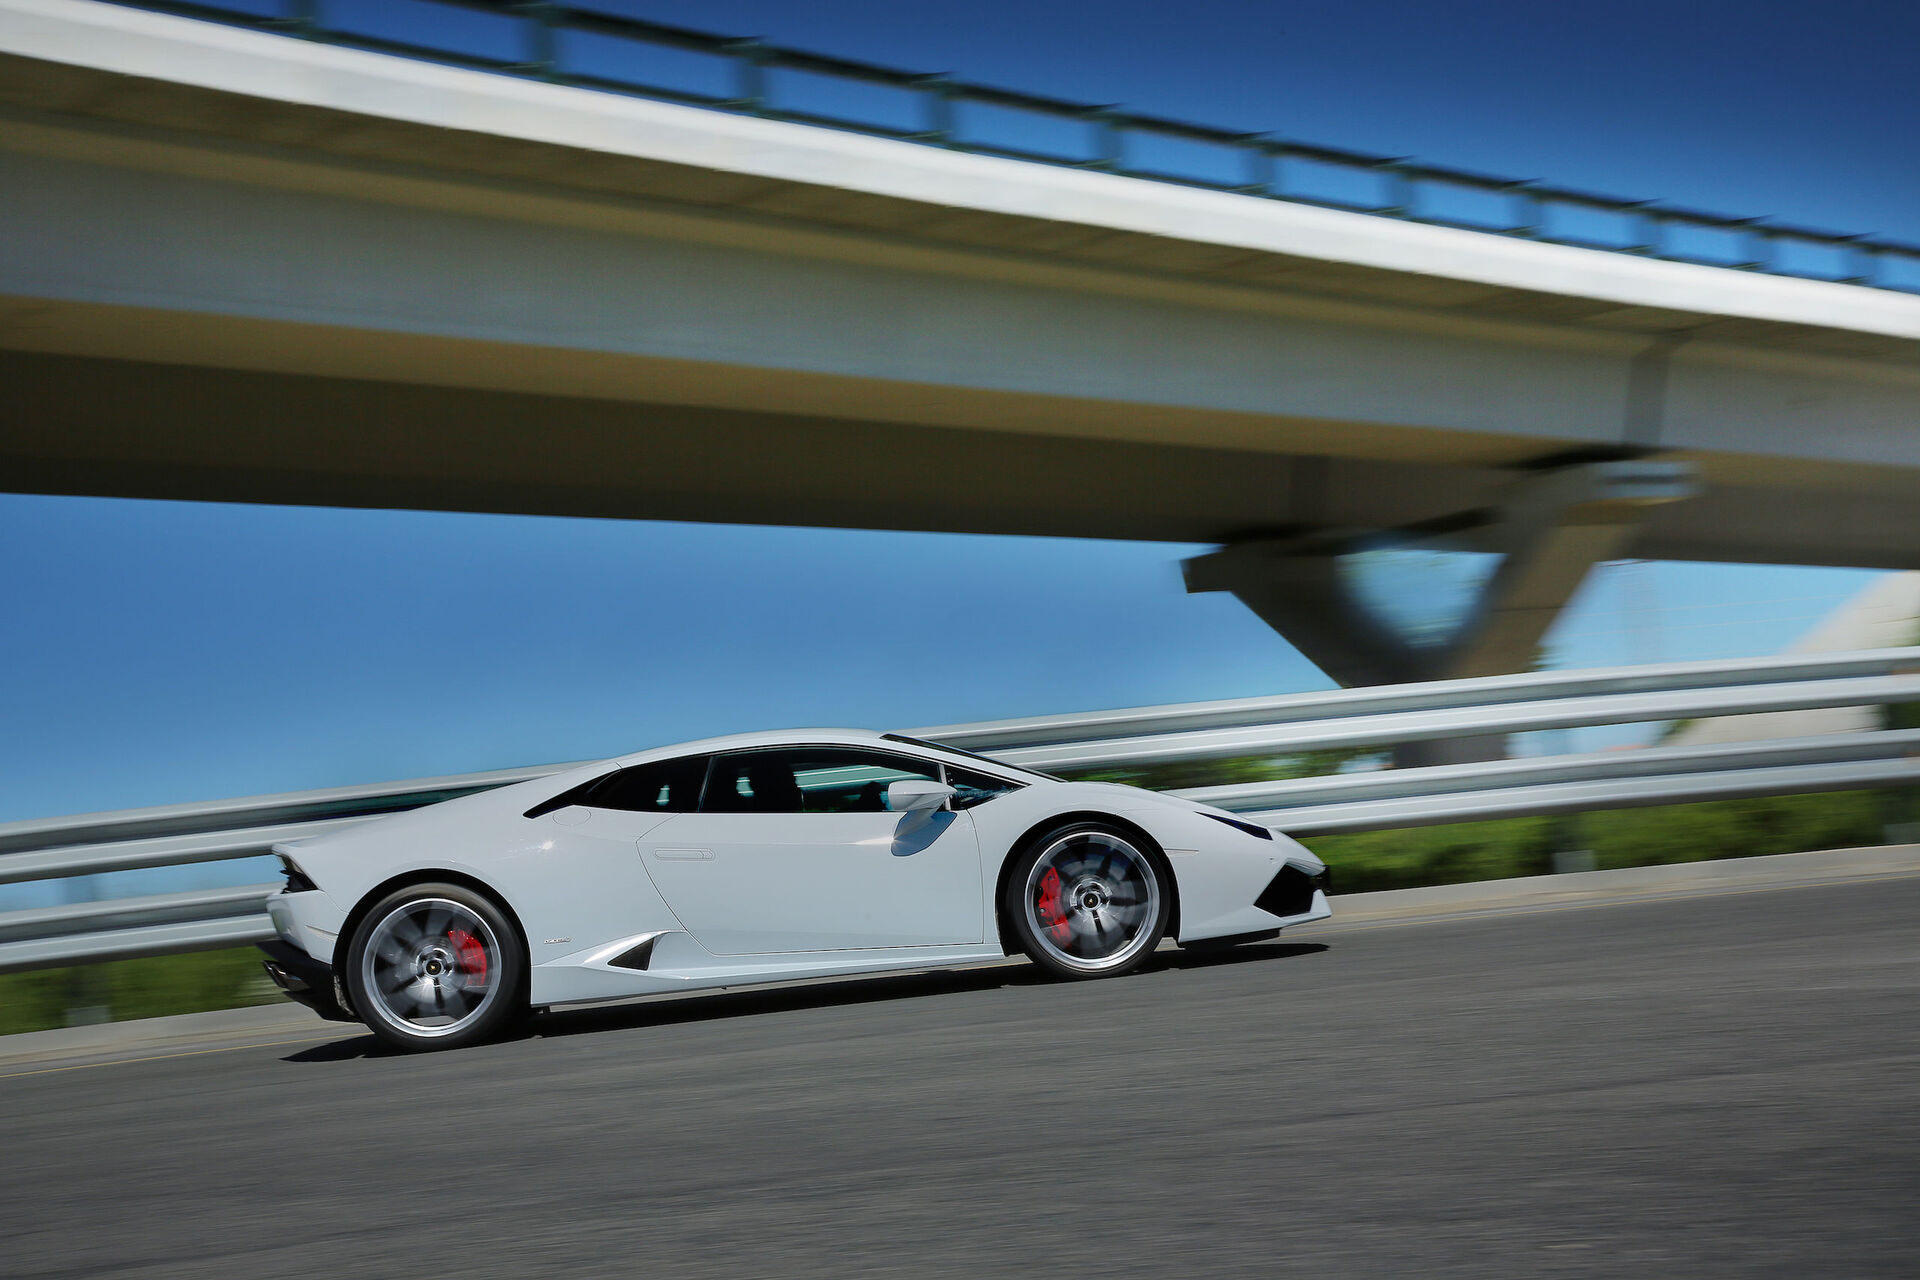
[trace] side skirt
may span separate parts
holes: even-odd
[[[610,962],[629,952],[644,935],[586,953],[578,953],[535,966],[531,972],[530,1002],[536,1006],[579,1004],[674,992],[684,992],[814,978],[952,968],[1005,959],[1005,954],[997,944],[789,953],[734,957],[712,957],[683,933],[656,934],[645,970],[618,967]]]

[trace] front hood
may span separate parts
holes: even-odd
[[[1117,808],[1124,806],[1128,808],[1157,807],[1174,809],[1263,827],[1272,833],[1274,840],[1289,845],[1286,859],[1314,875],[1325,868],[1324,862],[1285,833],[1283,829],[1270,824],[1253,815],[1237,813],[1195,801],[1176,794],[1113,783],[1088,782],[1074,784],[1110,801]]]
[[[1229,819],[1240,822],[1253,821],[1246,816],[1194,801],[1174,793],[1163,792],[1122,784],[1103,782],[1078,782],[1070,785],[1089,793],[1089,798],[1103,798],[1114,804],[1136,809],[1144,807],[1164,807]]]

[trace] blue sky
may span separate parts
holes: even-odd
[[[1329,688],[1323,676],[1227,594],[1186,595],[1177,562],[1201,546],[42,497],[0,495],[0,546],[28,550],[0,562],[0,588],[11,605],[0,628],[1,820],[598,757],[686,738],[758,727],[839,723],[894,728],[1052,711]],[[1653,564],[1596,574],[1553,638],[1558,666],[1769,652],[1873,576],[1849,571]]]
[[[737,728],[829,722],[891,727],[1079,708],[1324,688],[1326,680],[1230,597],[1181,591],[1180,546],[0,496],[0,671],[0,820],[580,758]],[[1861,3],[1550,6],[1487,3],[1294,6],[1226,2],[931,6],[821,0],[808,6],[717,0],[694,6],[629,0],[607,6],[693,26],[1153,112],[1610,191],[1920,240],[1920,166],[1911,165],[1920,7]],[[1598,574],[1552,640],[1559,666],[1771,652],[1871,578],[1851,571],[1660,565]]]
[[[964,6],[902,4],[895,0],[702,0],[596,0],[601,6],[653,19],[1091,102],[1121,104],[1145,112],[1641,198],[1920,241],[1920,167],[1910,162],[1920,108],[1912,51],[1920,45],[1920,7],[1896,0],[1618,0],[1603,6],[1484,0],[1346,0],[1339,4],[1289,4],[1263,0],[976,1]]]

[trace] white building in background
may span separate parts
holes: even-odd
[[[1920,643],[1920,572],[1890,573],[1878,579],[1836,609],[1783,652],[1792,653],[1822,653],[1901,646]],[[1874,707],[1816,709],[1703,719],[1683,726],[1666,739],[1666,743],[1698,745],[1880,729],[1881,709]]]

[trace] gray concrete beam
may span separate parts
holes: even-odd
[[[1462,514],[1458,527],[1439,539],[1501,554],[1500,564],[1452,635],[1427,643],[1399,634],[1360,600],[1339,558],[1384,540],[1406,546],[1433,545],[1431,540],[1379,531],[1250,542],[1186,561],[1184,569],[1188,591],[1229,590],[1333,679],[1347,687],[1493,675],[1531,670],[1546,632],[1594,565],[1619,555],[1645,511],[1693,495],[1692,469],[1685,463],[1650,460],[1588,463],[1521,478],[1492,508]],[[1504,736],[1422,744],[1395,754],[1402,767],[1498,758],[1506,753]]]
[[[1489,525],[1504,557],[1442,659],[1446,678],[1499,674],[1530,669],[1548,629],[1595,564],[1621,556],[1646,510],[1692,496],[1696,490],[1692,468],[1684,463],[1651,460],[1593,463],[1521,480]]]

